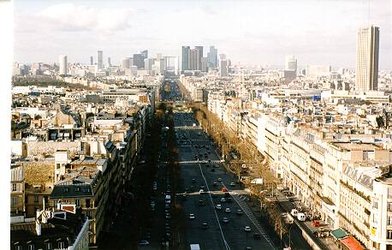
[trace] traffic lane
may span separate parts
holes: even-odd
[[[186,200],[182,202],[184,212],[188,219],[186,224],[187,224],[187,240],[189,244],[194,243],[199,243],[202,248],[209,249],[225,249],[221,236],[220,232],[213,209],[208,199],[208,195],[201,195],[196,192],[188,195]],[[188,185],[194,184],[195,186],[201,183],[202,178],[199,170],[197,165],[187,165],[183,164],[185,165],[181,165],[182,174],[185,183]],[[202,229],[202,222],[207,222],[209,227],[208,229]],[[193,221],[188,218],[190,213],[194,214],[196,218]],[[198,201],[203,199],[204,205],[200,206]],[[197,183],[192,183],[192,179],[197,179]]]

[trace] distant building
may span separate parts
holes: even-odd
[[[103,67],[103,51],[98,51],[98,70],[102,69]]]
[[[210,46],[210,50],[207,55],[208,61],[208,67],[211,68],[216,68],[218,65],[218,60],[217,55],[218,51],[217,50],[214,46]]]
[[[208,70],[208,58],[206,57],[202,57],[201,60],[201,66],[200,70],[203,72],[207,72]]]
[[[226,60],[221,60],[220,63],[220,75],[221,77],[228,76],[228,61]]]
[[[90,56],[90,65],[91,65],[95,64],[93,62],[93,56]]]
[[[182,46],[182,71],[189,70],[190,68],[190,47],[188,46]]]
[[[195,50],[199,51],[198,52],[197,66],[198,66],[196,70],[201,70],[202,63],[201,63],[203,56],[203,46],[195,46]]]
[[[144,51],[143,51],[139,54],[134,54],[133,57],[133,64],[135,67],[136,65],[138,69],[144,69],[144,61],[148,56],[148,51],[146,50]]]
[[[108,67],[111,67],[112,66],[111,62],[111,58],[109,56],[108,59]]]
[[[124,58],[121,62],[121,68],[124,69],[130,69],[131,65],[132,65],[131,60],[133,60],[129,57]]]
[[[199,70],[200,68],[200,54],[199,50],[195,49],[191,49],[190,52],[190,62],[189,69],[192,70]]]
[[[60,55],[59,58],[59,74],[62,75],[67,75],[68,71],[67,58],[68,57],[64,55]]]
[[[285,61],[285,70],[288,71],[295,71],[296,73],[297,69],[297,60],[294,56],[290,55],[288,56],[286,56]]]
[[[374,26],[369,26],[371,27],[362,28],[358,31],[357,50],[356,80],[356,90],[364,91],[365,92],[371,90],[378,90],[378,71],[379,49],[379,28]]]

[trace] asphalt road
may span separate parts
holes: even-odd
[[[272,242],[258,221],[251,212],[246,202],[240,202],[247,198],[239,184],[235,183],[234,179],[231,175],[226,173],[217,154],[214,145],[200,127],[194,125],[196,122],[191,113],[175,113],[174,119],[177,141],[177,147],[179,150],[179,161],[181,169],[181,183],[180,187],[177,191],[177,196],[182,198],[176,200],[183,209],[184,214],[188,218],[186,222],[186,245],[193,244],[200,244],[201,249],[215,250],[226,249],[246,249],[246,247],[251,247],[251,249],[277,249]],[[231,201],[222,202],[221,199],[226,196],[222,191],[222,187],[226,187],[230,193]],[[252,232],[245,232],[244,227],[249,226]],[[260,234],[260,239],[254,239],[254,233]],[[206,194],[199,194],[200,188],[207,192]],[[242,215],[235,214],[238,209],[243,211]],[[189,219],[190,213],[194,214],[195,219]],[[203,228],[203,223],[207,223],[209,228]],[[221,205],[222,209],[216,209],[217,204]],[[223,222],[224,217],[228,218],[229,222]],[[225,212],[226,208],[229,208],[231,212]],[[186,191],[186,198],[182,197]]]

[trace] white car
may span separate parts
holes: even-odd
[[[228,223],[229,221],[230,220],[226,217],[225,217],[221,220],[225,223]]]
[[[226,213],[230,213],[231,211],[231,209],[227,207],[225,210]]]
[[[216,207],[216,209],[221,210],[222,208],[221,204],[217,204]]]
[[[141,240],[140,242],[139,240],[139,245],[143,246],[151,244],[146,240]]]
[[[189,216],[189,220],[190,218],[191,220],[195,219],[195,215],[191,213]]]
[[[244,229],[245,232],[250,232],[251,230],[250,226],[245,226]]]

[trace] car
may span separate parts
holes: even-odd
[[[253,238],[257,240],[261,239],[261,235],[258,233],[254,233],[253,236]]]
[[[246,249],[244,250],[252,250],[252,247],[248,246],[244,248]]]
[[[245,232],[250,232],[251,230],[250,226],[245,226],[244,229]]]
[[[244,212],[240,209],[237,209],[236,214],[238,215],[242,215],[243,213]]]
[[[216,209],[221,210],[222,208],[221,204],[217,204],[216,207]]]
[[[226,213],[230,213],[231,211],[231,210],[228,206],[225,210]]]
[[[204,229],[208,229],[208,227],[209,227],[207,222],[203,222],[202,225],[203,230]]]
[[[222,182],[222,178],[218,178],[217,180],[218,182]]]
[[[222,222],[227,223],[229,222],[229,219],[226,217],[225,216],[222,220]]]
[[[213,183],[213,186],[217,186],[217,182],[215,180]]]
[[[191,220],[195,219],[195,215],[191,213],[189,216],[190,221]]]
[[[226,202],[226,199],[222,197],[220,200],[221,204],[222,203]]]
[[[235,182],[231,182],[230,185],[232,187],[236,186]]]
[[[203,190],[205,189],[200,189],[199,192],[199,194],[207,194],[209,192],[205,191]]]
[[[141,246],[145,246],[151,244],[146,240],[140,240],[138,244]]]
[[[195,183],[196,181],[194,177],[192,180],[192,183]]]

